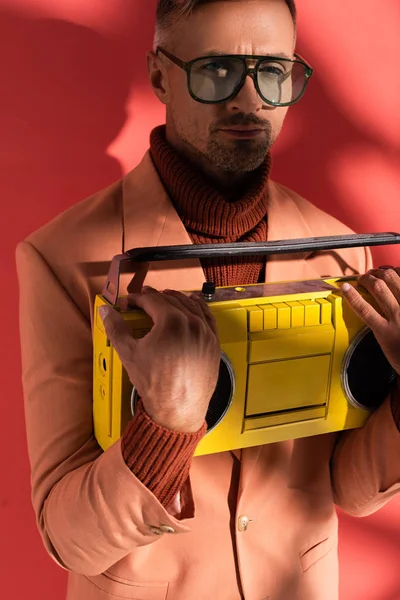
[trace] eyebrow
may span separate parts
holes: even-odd
[[[291,57],[285,53],[281,52],[272,53],[271,51],[271,53],[261,54],[252,55],[252,54],[247,55],[243,54],[236,54],[238,56],[258,56],[273,57],[291,60],[293,60],[293,57]],[[211,50],[206,53],[202,54],[202,56],[234,56],[235,54],[231,54],[224,52],[223,52],[216,50]]]

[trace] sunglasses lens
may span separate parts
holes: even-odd
[[[192,93],[200,100],[207,102],[218,102],[229,98],[241,80],[244,70],[244,66],[242,61],[234,58],[222,57],[216,57],[201,59],[192,64],[190,75],[190,85]]]
[[[294,103],[301,95],[306,84],[306,67],[301,63],[285,61],[265,61],[260,64],[258,72],[258,85],[261,93],[264,99],[275,104],[281,104]]]

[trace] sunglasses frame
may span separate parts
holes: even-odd
[[[194,100],[200,103],[207,104],[222,104],[230,101],[237,95],[244,85],[247,76],[251,76],[253,80],[257,92],[264,102],[273,107],[284,107],[294,105],[303,97],[310,79],[313,73],[313,68],[298,54],[294,53],[295,59],[284,58],[271,55],[242,55],[238,54],[212,55],[202,56],[187,62],[183,61],[158,45],[156,51],[156,55],[161,53],[172,62],[185,71],[187,75],[187,85],[189,93]],[[243,63],[244,67],[243,75],[231,94],[222,100],[214,101],[204,100],[195,95],[191,89],[190,78],[192,65],[198,61],[206,59],[217,59],[220,58],[231,58],[238,59]],[[288,62],[294,64],[302,64],[305,68],[305,80],[302,91],[296,99],[286,103],[274,102],[266,99],[262,93],[259,86],[257,75],[259,66],[267,60],[282,62]],[[252,68],[247,65],[248,60],[255,60],[256,63]]]

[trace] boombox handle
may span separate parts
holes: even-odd
[[[121,264],[128,261],[140,263],[145,262],[154,262],[172,260],[196,259],[258,255],[267,255],[323,251],[344,248],[400,244],[400,233],[385,233],[361,234],[351,234],[347,235],[304,238],[267,242],[251,242],[208,244],[148,247],[129,250],[122,254],[114,256],[111,263],[107,280],[101,295],[114,306],[118,299]]]

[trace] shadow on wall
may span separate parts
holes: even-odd
[[[143,84],[145,73],[144,52],[151,42],[147,7],[131,9],[132,25],[129,35],[105,37],[87,27],[59,20],[27,19],[18,14],[0,13],[0,53],[7,58],[2,65],[2,93],[0,97],[0,129],[2,133],[0,144],[0,174],[3,197],[7,198],[7,214],[19,218],[19,238],[74,203],[118,179],[122,174],[119,162],[107,154],[107,148],[118,135],[126,119],[126,103],[132,87]]]
[[[131,88],[145,84],[145,69],[144,52],[151,43],[152,24],[148,16],[149,4],[142,2],[137,4],[127,0],[125,34],[106,37],[86,27],[55,19],[33,19],[0,10],[0,53],[2,57],[0,107],[0,182],[1,196],[0,221],[2,228],[0,239],[0,254],[2,258],[2,277],[10,304],[2,329],[3,343],[0,355],[5,366],[3,381],[7,425],[0,439],[0,566],[1,598],[64,598],[66,574],[47,556],[37,530],[31,504],[29,484],[29,472],[20,377],[20,356],[17,315],[18,295],[15,267],[15,246],[19,240],[74,203],[120,178],[122,173],[120,163],[107,153],[107,148],[120,132],[126,118],[125,107]]]
[[[340,597],[350,600],[398,600],[400,596],[400,585],[398,565],[400,557],[399,544],[400,525],[398,516],[400,503],[399,498],[395,496],[388,505],[372,515],[362,518],[354,518],[338,510],[339,518]]]
[[[284,181],[290,179],[290,186],[307,198],[337,217],[345,209],[344,200],[339,194],[340,186],[331,185],[335,182],[335,175],[332,171],[332,162],[335,156],[339,156],[350,149],[360,149],[364,151],[367,146],[376,148],[379,143],[357,127],[357,120],[349,118],[336,107],[330,96],[324,88],[324,84],[316,71],[310,81],[304,97],[295,105],[290,108],[282,135],[284,141],[282,150],[278,141],[276,151],[276,158],[274,162],[274,178]],[[295,131],[295,140],[291,137]],[[380,151],[385,152],[384,146]],[[297,144],[296,137],[300,137]]]
[[[400,211],[394,197],[395,191],[387,193],[385,172],[380,169],[383,163],[393,179],[398,178],[399,153],[400,145],[396,148],[390,146],[384,138],[376,136],[365,128],[355,112],[348,108],[336,90],[326,88],[326,77],[319,76],[319,69],[325,68],[320,64],[314,73],[305,95],[298,104],[290,108],[284,128],[274,150],[273,178],[283,183],[358,232],[367,232],[400,229]],[[385,264],[391,259],[400,265],[400,246],[373,249],[373,254],[377,264]],[[312,65],[314,56],[301,48],[301,39],[298,50]],[[343,77],[346,78],[346,66],[342,64]],[[354,93],[357,94],[357,82],[353,81]],[[397,94],[394,86],[390,93]]]

